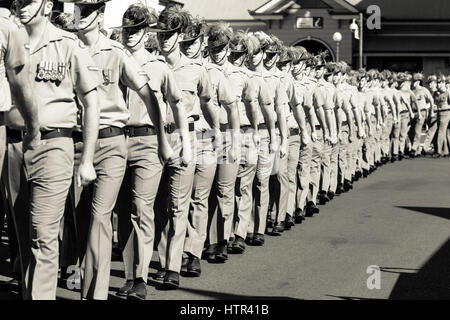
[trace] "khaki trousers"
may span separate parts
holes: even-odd
[[[311,164],[310,176],[311,180],[310,179],[311,185],[311,189],[308,195],[308,201],[316,204],[317,196],[320,187],[321,171],[322,157],[324,148],[324,144],[323,133],[322,129],[316,129],[317,140],[312,143]]]
[[[155,231],[155,215],[154,206],[157,193],[162,172],[162,165],[159,158],[158,151],[158,142],[156,134],[151,136],[133,137],[128,137],[127,146],[128,150],[127,165],[125,176],[119,194],[115,210],[118,215],[119,227],[118,227],[120,247],[122,248],[122,252],[125,274],[127,280],[133,280],[137,278],[141,278],[147,283],[149,265],[151,260],[154,247]]]
[[[449,125],[450,119],[450,111],[445,111],[443,112],[439,112],[438,115],[438,126],[437,147],[437,152],[441,155],[448,155],[449,153],[449,149],[447,139],[447,129]]]
[[[300,209],[304,212],[307,197],[310,190],[310,186],[312,170],[312,155],[314,142],[311,141],[307,146],[301,143],[298,165],[298,181],[296,195],[296,209]],[[289,173],[289,177],[291,176]]]
[[[289,149],[287,163],[287,174],[289,182],[289,187],[286,213],[292,217],[294,214],[296,207],[297,196],[299,180],[300,180],[299,173],[300,169],[300,165],[299,161],[300,157],[301,135],[293,135],[289,137]]]

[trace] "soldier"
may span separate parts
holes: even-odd
[[[1,0],[0,3],[0,172],[3,172],[3,164],[9,162],[7,157],[5,162],[5,152],[8,148],[7,141],[7,133],[8,129],[5,125],[9,111],[16,107],[24,120],[24,124],[26,131],[23,138],[24,144],[20,144],[18,152],[22,155],[22,147],[26,149],[37,147],[40,143],[40,137],[38,113],[38,106],[34,98],[28,72],[29,58],[28,36],[23,28],[19,29],[16,24],[12,21],[13,16],[9,10],[14,1],[9,1]],[[9,228],[8,233],[13,270],[19,281],[24,273],[22,266],[20,250],[24,251],[28,244],[22,240],[26,237],[16,233],[16,225],[28,226],[28,220],[20,221],[21,216],[16,216],[13,206],[6,203],[4,205],[7,216]],[[9,166],[6,166],[7,175],[2,175],[2,184],[6,187],[10,178],[10,174]],[[4,214],[2,211],[0,221],[2,229],[3,221]],[[13,195],[8,194],[8,201]],[[20,239],[21,246],[19,246],[18,239]],[[18,195],[14,193],[14,197]]]
[[[158,143],[153,123],[147,111],[145,104],[136,92],[127,89],[127,104],[130,111],[130,118],[125,129],[128,138],[127,145],[128,152],[127,161],[127,170],[119,195],[116,207],[119,218],[119,237],[121,244],[126,280],[126,285],[119,290],[118,295],[126,296],[130,299],[145,300],[147,292],[146,287],[149,264],[152,257],[155,235],[154,206],[163,167],[158,156]],[[136,4],[129,7],[123,16],[122,31],[122,37],[126,49],[131,52],[133,57],[150,78],[150,85],[158,99],[159,106],[165,122],[168,107],[170,107],[174,117],[175,124],[180,130],[182,142],[182,162],[187,165],[192,161],[190,140],[189,136],[187,118],[181,99],[182,95],[176,84],[173,73],[163,60],[148,52],[145,48],[149,35],[148,26],[157,23],[157,13],[152,9],[140,4]]]
[[[436,158],[449,155],[449,149],[447,143],[447,128],[449,124],[450,120],[450,94],[446,86],[446,76],[440,75],[437,79],[437,86],[438,90],[434,94],[434,100],[437,106],[438,123],[437,144],[437,152],[434,156]]]
[[[207,70],[200,62],[187,58],[180,50],[180,41],[186,29],[191,23],[192,17],[186,12],[175,6],[163,10],[158,19],[158,39],[162,53],[174,74],[176,83],[182,92],[182,99],[188,119],[191,136],[192,153],[197,154],[197,146],[201,144],[203,139],[207,143],[211,144],[213,139],[219,143],[221,139],[221,133],[219,129],[219,118],[217,114],[217,108],[213,102],[213,90],[210,77]],[[180,161],[169,161],[166,168],[168,178],[168,206],[167,213],[169,221],[164,228],[158,250],[161,268],[155,276],[155,281],[163,281],[165,287],[173,289],[178,288],[186,233],[196,165],[195,161],[207,161],[208,159],[197,160],[194,156],[194,161],[186,166],[180,164]],[[172,130],[176,127],[168,114],[168,129],[171,134],[171,141],[177,141],[177,133]],[[192,258],[186,267],[194,272],[198,270],[199,263]],[[203,133],[205,123],[210,126],[212,133]],[[211,145],[209,153],[209,158],[213,157],[213,150]],[[201,115],[204,120],[200,121]]]
[[[145,71],[141,70],[131,55],[122,45],[107,38],[100,30],[102,23],[106,0],[92,1],[80,0],[75,2],[81,16],[77,28],[79,37],[87,46],[92,57],[96,64],[95,68],[103,73],[103,84],[98,88],[100,104],[100,118],[98,139],[95,150],[94,161],[97,178],[92,187],[92,193],[86,198],[91,206],[90,210],[85,207],[86,203],[75,203],[74,213],[79,217],[87,211],[91,211],[91,220],[90,227],[86,224],[82,228],[88,227],[86,254],[79,259],[82,263],[82,286],[81,295],[83,299],[107,299],[108,295],[112,246],[112,235],[111,216],[120,188],[126,167],[127,145],[125,134],[125,126],[129,120],[130,114],[123,97],[120,85],[135,91],[144,102],[151,120],[154,125],[154,132],[158,138],[158,150],[163,161],[171,157],[172,150],[168,143],[164,130],[161,111],[156,98],[149,84],[149,79]],[[74,195],[76,200],[83,190],[79,189],[75,185]],[[75,150],[78,151],[78,143]]]
[[[435,143],[435,139],[437,130],[437,110],[436,101],[434,101],[434,94],[437,90],[437,76],[433,74],[427,77],[427,83],[428,89],[431,94],[433,98],[433,102],[428,110],[429,112],[427,118],[427,123],[428,129],[426,138],[423,145],[423,151],[428,155],[432,155],[431,148],[432,143],[435,151],[436,151]]]
[[[248,86],[253,86],[257,94],[257,100],[254,105],[247,102],[240,106],[240,117],[242,133],[242,157],[238,172],[236,184],[236,201],[234,231],[234,239],[230,247],[231,253],[243,253],[245,250],[245,240],[247,236],[247,231],[252,212],[253,194],[253,183],[259,165],[262,165],[258,158],[267,156],[269,150],[274,153],[277,148],[277,141],[274,135],[271,136],[275,129],[272,100],[267,85],[262,77],[261,73],[251,71],[244,66],[247,59],[252,59],[253,55],[257,56],[255,61],[248,64],[255,65],[257,69],[261,70],[262,57],[260,55],[260,43],[257,38],[251,37],[248,33],[241,31],[237,31],[233,36],[230,42],[231,53],[228,60],[235,66],[239,67],[244,72],[249,83]],[[262,145],[263,151],[262,156],[259,152]],[[238,82],[233,81],[233,83],[241,83],[242,79]]]
[[[427,118],[428,108],[434,108],[434,101],[432,96],[428,89],[423,86],[424,75],[420,73],[415,73],[413,76],[413,86],[412,84],[413,92],[417,99],[417,104],[418,112],[422,116],[418,118],[414,126],[414,135],[411,154],[409,156],[414,157],[420,156],[421,152],[420,147],[420,141],[423,127],[424,123]]]
[[[48,19],[53,7],[53,2],[48,0],[40,1],[22,1],[18,3],[19,17],[29,36],[30,42],[30,67],[35,73],[32,85],[35,93],[40,97],[37,101],[40,113],[41,138],[46,142],[32,151],[28,150],[21,156],[16,153],[15,161],[23,164],[29,183],[31,227],[31,251],[29,260],[22,263],[27,267],[25,275],[25,299],[55,299],[56,293],[58,266],[58,233],[66,199],[72,179],[74,156],[73,151],[72,130],[76,123],[77,108],[73,91],[85,106],[84,138],[85,142],[79,167],[76,173],[77,185],[87,185],[97,178],[93,166],[93,157],[98,128],[97,88],[101,81],[98,70],[93,70],[94,64],[85,47],[76,37],[53,26]],[[11,110],[8,122],[10,127],[23,129],[20,118]],[[23,230],[18,230],[19,235],[24,229],[23,238],[27,236],[27,226],[17,225]],[[27,258],[28,251],[22,255]],[[51,168],[50,171],[43,168]]]
[[[252,217],[248,227],[247,242],[252,245],[259,246],[264,245],[264,235],[265,234],[270,195],[269,190],[269,181],[272,174],[279,173],[275,170],[280,170],[279,174],[285,176],[285,167],[287,153],[288,139],[285,110],[285,106],[288,102],[286,91],[279,77],[269,70],[274,69],[278,53],[278,47],[267,34],[260,32],[256,32],[250,37],[260,51],[249,59],[249,66],[252,71],[256,72],[262,76],[268,87],[273,106],[273,112],[276,129],[270,136],[270,140],[276,139],[279,144],[279,150],[275,153],[271,153],[269,141],[269,136],[266,132],[264,139],[261,134],[261,141],[256,178],[255,210],[252,213]],[[280,195],[286,196],[286,191],[280,191]],[[284,181],[288,180],[283,178]]]
[[[297,186],[297,169],[300,153],[300,143],[306,146],[310,143],[311,139],[310,135],[306,129],[306,118],[305,111],[303,107],[306,88],[303,86],[304,91],[299,91],[299,86],[297,86],[291,73],[293,56],[291,50],[284,46],[280,43],[280,47],[275,72],[279,77],[286,90],[288,101],[284,107],[284,111],[288,128],[288,153],[286,159],[280,159],[276,180],[272,179],[276,190],[272,210],[272,217],[276,223],[275,224],[272,232],[276,234],[284,231],[285,227],[286,213],[290,213],[291,219],[294,214]],[[276,37],[272,36],[272,40],[276,43],[280,41]],[[312,104],[307,101],[307,105]]]
[[[400,135],[402,111],[405,111],[403,104],[401,102],[401,98],[400,93],[398,89],[398,76],[394,71],[388,80],[389,82],[389,86],[392,92],[394,102],[397,108],[396,109],[397,120],[398,121],[394,122],[392,135],[391,142],[392,153],[391,162],[394,162],[401,159],[399,154],[400,148]]]
[[[239,119],[236,98],[229,81],[225,77],[222,64],[227,60],[228,43],[232,33],[225,25],[212,26],[208,33],[208,50],[212,63],[203,63],[209,74],[213,90],[212,99],[219,122],[222,138],[219,144],[211,139],[213,132],[212,128],[202,116],[198,133],[199,141],[190,212],[190,221],[184,250],[188,257],[183,265],[188,273],[196,276],[200,275],[201,269],[199,261],[201,257],[204,243],[206,239],[209,211],[215,212],[215,203],[217,203],[217,219],[222,219],[222,215],[230,218],[234,209],[234,185],[237,173],[237,160],[239,141]],[[183,40],[182,47],[188,57],[199,61],[203,59],[204,24],[199,21],[194,21],[186,30],[186,36]],[[227,239],[220,239],[219,246],[215,238],[205,252],[208,262],[225,262],[227,258]],[[212,195],[211,190],[216,176],[217,191]],[[186,268],[194,263],[195,267]],[[210,194],[212,201],[208,201]],[[213,204],[210,209],[209,203]]]
[[[384,163],[385,163],[392,158],[391,145],[391,135],[393,132],[393,127],[398,121],[397,101],[394,94],[394,90],[389,87],[389,80],[392,76],[392,73],[388,70],[384,70],[381,74],[381,84],[382,94],[385,100],[387,109],[385,119],[385,125],[383,129],[382,138],[382,149],[384,156]]]
[[[306,201],[310,188],[312,169],[312,155],[313,147],[317,140],[316,127],[320,128],[313,102],[313,94],[316,89],[317,83],[314,76],[310,74],[314,73],[314,61],[309,53],[302,47],[295,47],[293,50],[293,64],[292,73],[295,79],[295,83],[299,88],[300,92],[304,92],[303,106],[305,109],[307,124],[306,130],[311,137],[311,143],[307,144],[301,143],[300,148],[298,164],[298,181],[296,193],[296,201],[295,212],[293,216],[295,223],[301,224],[305,217],[305,213]],[[288,214],[286,226],[292,225]],[[288,212],[289,215],[289,207]]]

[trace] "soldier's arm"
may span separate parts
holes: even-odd
[[[326,105],[330,102],[326,100],[325,101],[325,109],[324,107],[325,118],[327,125],[330,137],[331,138],[336,137],[337,135],[336,120],[336,116],[334,110],[334,105]]]
[[[323,130],[323,134],[325,138],[326,137],[330,135],[330,131],[329,131],[326,119],[324,108],[324,99],[322,94],[319,90],[315,90],[314,95],[314,100],[316,112],[320,124]]]
[[[358,132],[361,133],[363,132],[362,122],[361,113],[359,112],[358,103],[355,96],[353,92],[352,93],[349,100],[349,101],[351,108],[353,116],[353,117],[355,120]]]
[[[85,93],[78,94],[78,98],[79,98],[84,107],[83,126],[83,151],[81,161],[82,162],[92,163],[94,158],[95,149],[95,145],[98,137],[99,127],[99,103],[98,94],[96,89],[95,89]]]
[[[300,94],[295,86],[293,82],[292,83],[292,88],[290,91],[291,96],[290,99],[290,104],[293,115],[301,131],[301,132],[305,133],[307,132],[306,127],[306,116],[303,105],[304,103],[304,99],[305,98],[301,99]]]
[[[285,110],[285,105],[288,101],[285,88],[280,82],[277,87],[277,91],[275,99],[275,111],[277,115],[277,120],[280,132],[281,141],[281,145],[287,146],[288,140],[288,131]]]
[[[268,94],[268,90],[267,85],[264,81],[260,80],[259,85],[259,89],[258,100],[265,123],[268,128],[271,144],[276,144],[277,141],[275,133],[275,120],[273,114],[272,104],[270,95]]]
[[[217,111],[217,107],[213,103],[212,97],[214,93],[213,88],[210,77],[206,69],[207,68],[202,68],[202,72],[201,70],[198,86],[197,84],[200,100],[200,106],[202,110],[203,115],[209,126],[215,130],[217,135],[220,131],[220,122],[219,115]]]
[[[220,79],[218,88],[219,100],[221,104],[227,112],[228,122],[230,126],[234,133],[239,132],[240,130],[240,120],[238,110],[237,100],[237,96],[235,95],[229,82],[221,72],[220,74]]]
[[[344,97],[343,99],[343,103],[342,108],[346,115],[349,129],[349,136],[352,136],[353,132],[353,123],[354,123],[352,106],[351,105],[350,101],[350,97]]]

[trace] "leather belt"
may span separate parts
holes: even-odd
[[[176,131],[176,127],[175,123],[168,123],[170,124],[166,124],[164,127],[167,134],[171,134]],[[189,124],[188,122],[188,128],[189,132],[191,132],[195,131],[195,126],[194,122],[190,122]]]
[[[437,110],[437,112],[441,112],[450,111],[450,108],[446,109]]]
[[[41,140],[47,140],[51,139],[64,137],[67,138],[71,138],[72,136],[73,129],[69,128],[55,128],[57,129],[49,130],[42,130],[40,131],[41,135]],[[18,142],[23,141],[23,137],[25,133],[25,131],[18,130],[12,129],[7,127],[7,137],[10,139],[15,140]]]
[[[299,128],[292,128],[288,129],[290,130],[290,136],[292,136],[299,135],[300,133],[300,132]]]
[[[110,127],[109,127],[99,130],[98,139],[102,139],[114,137],[122,135],[124,135],[124,128],[121,128],[112,126]]]
[[[349,125],[348,121],[344,121],[343,123],[342,121],[342,126],[348,126]]]
[[[228,132],[226,131],[230,129],[228,124],[220,124],[220,131],[223,132]]]
[[[315,129],[318,130],[322,129],[323,128],[319,125],[315,125]]]
[[[258,129],[267,129],[267,125],[264,123],[262,123],[258,125]]]
[[[23,136],[24,132],[20,130],[12,129],[8,127],[6,127],[6,130],[7,138],[15,141],[19,142],[23,140]]]
[[[409,111],[407,110],[403,110],[405,111],[401,111],[400,114],[409,113]]]
[[[146,126],[142,126],[138,127],[134,126],[129,126],[125,127],[125,134],[129,137],[137,137],[148,136],[152,136],[157,134],[155,129],[153,126],[147,125]]]

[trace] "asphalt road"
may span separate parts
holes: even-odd
[[[421,158],[389,164],[381,168],[367,178],[355,184],[355,190],[335,198],[331,203],[320,207],[321,212],[279,237],[266,236],[266,244],[262,247],[248,247],[244,255],[229,255],[228,263],[215,265],[202,260],[202,276],[198,278],[181,278],[181,288],[175,291],[165,291],[155,287],[155,283],[149,282],[147,298],[151,300],[241,299],[279,298],[296,299],[450,299],[450,159],[425,159]],[[114,294],[123,283],[123,270],[121,261],[114,261],[110,285],[110,299],[121,299]],[[367,268],[373,265],[380,266],[379,289],[368,289],[367,280],[372,274],[367,273]],[[58,299],[79,299],[79,292],[58,288]],[[151,267],[150,272],[155,273],[155,269]]]

